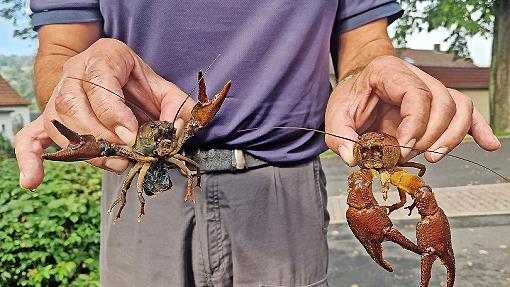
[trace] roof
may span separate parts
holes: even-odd
[[[30,102],[19,95],[7,82],[0,74],[0,106],[16,106],[23,105],[25,106],[30,104]]]
[[[458,67],[454,68],[448,67],[427,67],[419,66],[419,68],[429,74],[443,83],[447,87],[457,89],[486,89],[489,87],[490,77],[490,68],[470,67]]]
[[[422,50],[405,48],[396,49],[397,56],[411,64],[422,67],[455,67],[459,68],[464,67],[472,67],[470,68],[478,67],[469,59],[461,58],[455,59],[455,55],[453,53],[449,53],[434,49],[435,50]]]
[[[460,58],[456,59],[454,54],[440,51],[437,43],[433,50],[420,50],[405,48],[397,49],[396,54],[402,59],[407,62],[416,66],[430,75],[442,82],[446,87],[458,89],[488,89],[490,81],[490,68],[482,68],[475,65],[470,59]]]

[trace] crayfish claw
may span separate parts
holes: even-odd
[[[194,120],[202,127],[206,125],[215,115],[217,113],[226,97],[231,86],[231,81],[227,82],[219,94],[218,94],[211,100],[207,97],[205,89],[206,89],[204,79],[200,77],[200,71],[199,74],[200,79],[199,84],[199,90],[198,103],[193,107],[192,112],[192,120]]]
[[[58,121],[56,120],[52,120],[53,124],[59,132],[69,140],[69,143],[67,147],[53,153],[46,153],[41,156],[43,159],[57,161],[65,161],[65,162],[86,160],[102,156],[102,154],[107,147],[105,146],[104,141],[99,141],[92,135],[81,135],[71,130]]]

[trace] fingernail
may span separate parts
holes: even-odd
[[[500,146],[501,146],[501,142],[499,140],[496,135],[493,134],[493,141],[499,145]]]
[[[136,138],[136,134],[133,133],[126,128],[122,126],[118,126],[115,128],[115,132],[120,139],[125,143],[130,146],[133,146],[135,143]]]
[[[175,130],[176,128],[176,134],[178,138],[182,133],[183,133],[185,124],[183,119],[179,118],[175,121],[174,126]]]
[[[106,168],[107,168],[118,173],[122,173],[125,169],[126,167],[126,163],[124,160],[112,158],[111,159],[107,159],[104,164]]]
[[[412,149],[414,146],[416,142],[416,139],[412,138],[407,144],[403,145],[404,147],[400,147],[401,152],[401,156],[402,158],[406,158],[413,150]],[[404,148],[405,146],[407,148]]]
[[[443,158],[448,151],[448,148],[446,147],[441,147],[437,149],[432,153],[431,154],[431,159],[435,162],[436,162]]]
[[[352,149],[351,150],[347,147],[342,145],[340,145],[339,149],[339,153],[343,161],[348,165],[352,167],[356,165],[356,163],[353,156]]]
[[[22,182],[25,176],[24,176],[23,172],[20,172],[19,180],[19,184],[21,188],[26,189],[28,189],[22,185]]]

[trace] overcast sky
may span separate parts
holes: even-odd
[[[0,18],[0,54],[12,54],[25,55],[35,53],[37,46],[37,42],[32,40],[23,40],[11,37],[14,29],[10,21]],[[447,49],[447,44],[443,43],[443,41],[447,34],[446,30],[429,33],[424,32],[410,36],[408,39],[408,47],[416,49],[432,49],[435,43],[441,43],[441,49],[443,50]],[[484,39],[479,37],[468,40],[468,47],[475,64],[481,66],[486,67],[490,65],[491,45],[493,39]],[[392,30],[390,25],[390,35]]]

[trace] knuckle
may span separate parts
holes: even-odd
[[[450,97],[448,97],[448,98],[444,104],[444,114],[449,117],[453,117],[456,114],[457,108],[455,101]]]
[[[63,71],[68,71],[66,70],[74,69],[76,65],[79,60],[78,60],[77,56],[73,56],[64,62],[63,67]]]
[[[62,88],[59,92],[55,98],[55,109],[57,113],[67,115],[71,115],[76,114],[77,111],[79,107],[75,94],[73,91],[68,89]]]
[[[396,57],[395,56],[387,55],[380,55],[382,56],[378,56],[371,61],[369,65],[376,66],[384,66],[389,64],[395,61],[396,59]]]

